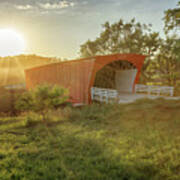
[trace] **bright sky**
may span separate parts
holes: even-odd
[[[11,29],[0,29],[0,56],[4,57],[5,56],[11,56],[21,54],[25,52],[26,45],[25,43],[25,39],[20,35],[22,34],[19,34],[15,31]]]
[[[36,54],[45,56],[60,57],[71,59],[78,57],[80,45],[89,39],[93,40],[98,36],[102,29],[101,25],[106,21],[110,21],[111,23],[116,22],[121,18],[127,21],[135,17],[136,20],[142,23],[149,23],[153,24],[153,29],[161,33],[162,37],[163,22],[162,20],[165,10],[176,7],[178,0],[0,0],[0,29],[13,29],[17,31],[25,38],[27,46],[25,53],[30,54]]]

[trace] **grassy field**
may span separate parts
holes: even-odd
[[[43,124],[40,116],[32,115],[31,120],[25,116],[10,118],[0,118],[0,180],[57,180],[61,179],[76,180],[144,180],[167,180],[180,180],[180,101],[169,101],[161,99],[153,100],[148,100],[144,99],[128,105],[101,105],[95,104],[78,109],[76,108],[67,107],[62,110],[58,110],[49,114],[50,117],[48,127]]]

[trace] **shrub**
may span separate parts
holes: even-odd
[[[57,108],[68,100],[68,90],[64,88],[57,86],[58,85],[53,86],[46,84],[42,85],[40,85],[35,88],[24,93],[20,96],[16,102],[16,109],[22,111],[30,111],[39,113],[43,116],[43,120],[47,119],[46,118],[46,116],[45,116],[48,111]]]
[[[24,89],[6,89],[2,87],[0,87],[0,114],[12,115],[16,115],[17,112],[15,108],[15,101],[17,100],[17,96],[18,96],[24,92]]]

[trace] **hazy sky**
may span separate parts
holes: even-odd
[[[121,18],[127,21],[135,17],[137,21],[144,23],[153,24],[153,29],[160,32],[163,35],[162,31],[163,27],[163,22],[162,20],[165,10],[176,7],[178,0],[0,0],[0,28],[13,28],[22,34],[27,42],[27,46],[26,53],[33,54],[37,54],[45,56],[61,57],[70,59],[78,57],[78,54],[80,45],[89,39],[94,40],[102,30],[101,26],[105,21],[116,22]]]

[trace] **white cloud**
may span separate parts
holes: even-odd
[[[19,10],[29,10],[33,9],[33,6],[26,4],[28,5],[15,5],[15,8]]]
[[[37,2],[32,2],[32,1],[27,4],[28,3],[22,3],[22,2],[18,4],[19,3],[13,4],[15,5],[11,6],[17,10],[22,11],[32,12],[40,10],[39,11],[41,14],[44,10],[45,12],[46,13],[53,10],[54,12],[55,10],[55,12],[60,10],[61,9],[66,9],[66,8],[75,6],[75,3],[71,0],[72,1],[66,0],[60,0],[53,2],[48,1],[44,2],[40,0],[35,1]],[[6,4],[10,5],[9,3]]]
[[[57,3],[39,3],[40,8],[50,10],[63,9],[63,8],[72,7],[75,5],[73,2],[69,2],[64,0],[65,1],[61,1]]]

